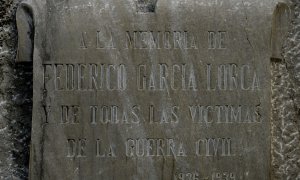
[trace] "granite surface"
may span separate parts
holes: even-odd
[[[1,131],[0,175],[1,179],[26,179],[28,175],[29,144],[31,125],[31,121],[32,73],[32,66],[30,63],[16,64],[14,62],[16,55],[16,40],[15,11],[19,1],[8,1],[1,1],[0,34],[0,40],[1,76],[2,74],[1,83],[0,95],[1,101],[0,107],[1,113],[1,117],[0,121]],[[299,93],[300,81],[299,48],[299,31],[300,25],[299,18],[300,4],[295,0],[292,6],[294,9],[292,27],[284,46],[283,50],[284,60],[273,59],[271,64],[272,76],[272,143],[272,170],[274,173],[274,179],[300,179],[299,130],[300,126],[299,119],[300,98]]]

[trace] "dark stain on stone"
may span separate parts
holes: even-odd
[[[156,8],[157,0],[137,0],[136,3],[137,12],[142,13],[155,13]]]

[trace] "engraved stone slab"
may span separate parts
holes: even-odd
[[[33,53],[34,75],[33,121],[30,172],[30,178],[35,180],[62,179],[67,180],[82,179],[86,180],[103,179],[149,180],[164,179],[192,180],[203,179],[215,180],[228,179],[271,179],[270,158],[270,73],[272,14],[275,8],[275,2],[264,0],[233,0],[219,1],[193,0],[189,1],[171,0],[126,0],[122,1],[88,0],[50,0],[43,2],[33,0],[24,2],[18,11],[18,22],[20,43],[33,44],[33,50],[28,46],[19,49],[19,61],[27,61]],[[34,37],[29,36],[28,32],[34,33]]]

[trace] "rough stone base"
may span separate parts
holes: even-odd
[[[273,147],[273,162],[272,162],[274,174],[274,179],[291,180],[300,180],[300,100],[300,0],[293,0],[294,13],[290,31],[283,50],[284,61],[272,61],[272,102],[273,108],[272,110],[273,114],[272,125],[273,133],[272,131]]]
[[[15,13],[17,5],[20,1],[12,0],[0,0],[0,81],[0,158],[0,179],[3,180],[28,179],[29,149],[31,125],[32,88],[32,64],[15,64],[17,35],[15,23]]]

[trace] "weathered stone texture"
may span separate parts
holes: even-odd
[[[294,0],[293,5],[294,11],[291,30],[285,43],[283,53],[284,61],[276,61],[272,62],[272,82],[273,126],[273,167],[275,176],[274,179],[300,179],[300,134],[299,136],[300,128],[300,4],[298,0]]]
[[[28,164],[31,115],[31,77],[32,77],[30,65],[15,65],[14,61],[16,53],[16,41],[15,10],[19,0],[0,0],[0,97],[0,179],[27,179],[28,169]],[[272,62],[272,74],[273,80],[272,84],[273,98],[273,159],[274,179],[300,179],[300,102],[300,4],[299,0],[293,0],[295,10],[293,18],[292,28],[284,48],[284,61],[276,61]]]
[[[0,3],[0,81],[1,79],[0,86],[0,179],[8,180],[21,179],[27,179],[28,173],[29,148],[31,120],[31,107],[32,87],[31,89],[32,70],[30,64],[16,65],[14,61],[16,54],[16,38],[15,13],[17,5],[19,1],[7,0],[1,0]]]

